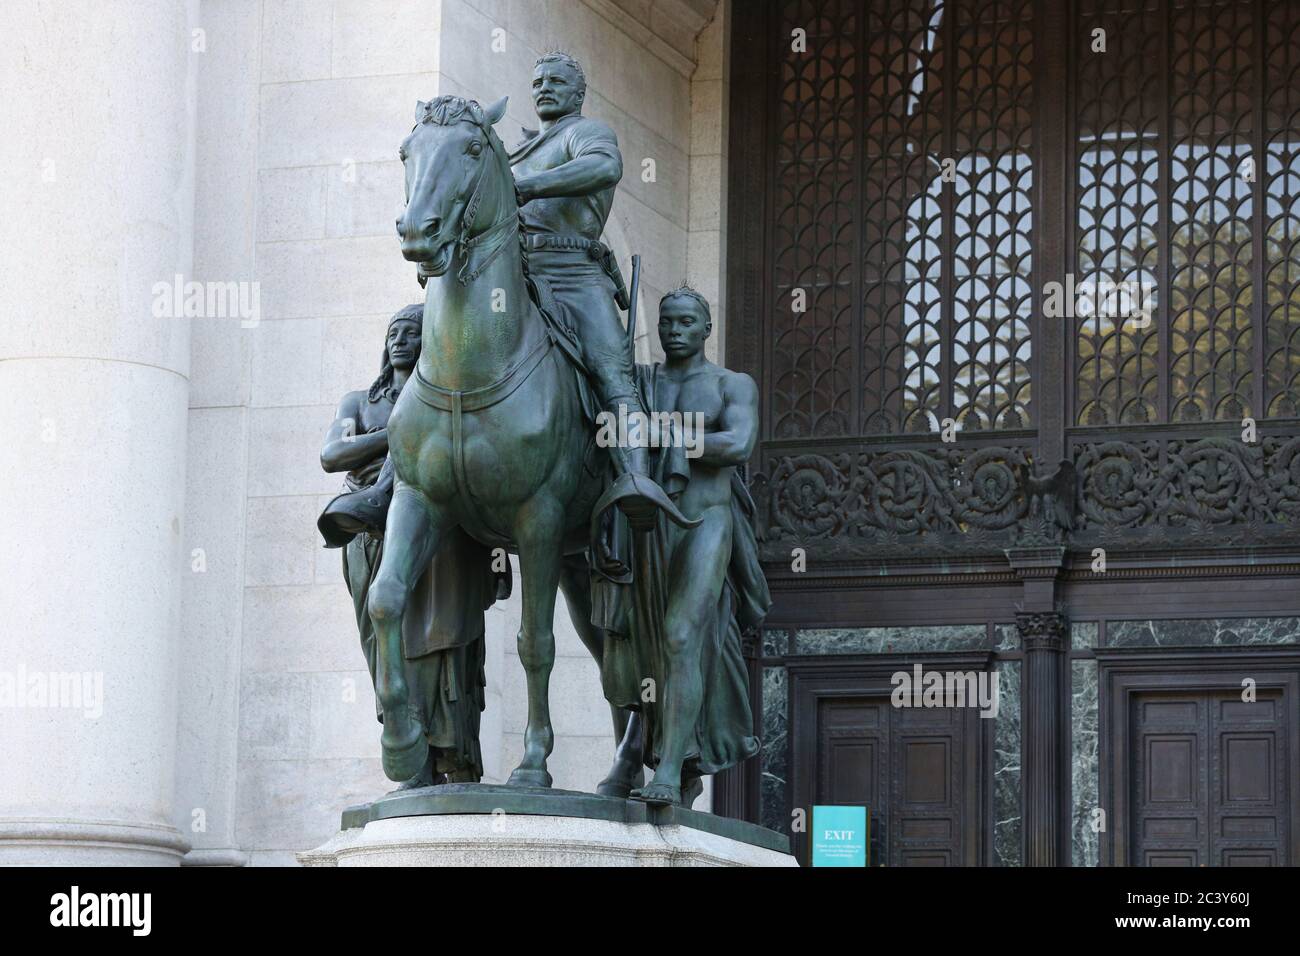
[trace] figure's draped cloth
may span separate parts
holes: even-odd
[[[485,611],[498,596],[499,579],[491,571],[491,552],[457,529],[446,540],[410,595],[404,616],[402,639],[405,677],[410,693],[410,701],[423,725],[429,745],[436,750],[436,771],[480,778],[484,772],[478,732],[485,703]],[[376,636],[367,605],[368,590],[379,572],[383,549],[383,539],[360,533],[343,550],[343,571],[354,606],[362,650],[374,685],[376,670]],[[375,482],[383,459],[347,476],[348,491],[355,491]],[[376,696],[377,718],[383,722],[382,708]]]
[[[688,774],[713,774],[755,755],[761,746],[754,729],[746,665],[741,652],[741,632],[761,625],[772,603],[759,560],[753,524],[754,504],[740,475],[733,470],[731,481],[732,541],[726,576],[711,624],[700,645],[701,708],[684,766]],[[603,690],[608,701],[643,713],[645,765],[657,767],[662,748],[662,702],[669,675],[664,623],[667,606],[667,563],[669,535],[693,532],[674,529],[661,514],[654,531],[640,536],[621,528],[614,538],[633,572],[631,585],[598,577],[593,584],[593,623],[609,631],[601,668]],[[690,479],[690,461],[683,446],[652,450],[654,478],[671,497],[678,498]],[[668,411],[656,398],[659,365],[635,367],[648,410]],[[646,700],[645,678],[654,680],[654,700]],[[615,512],[615,524],[626,520]]]

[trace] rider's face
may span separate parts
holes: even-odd
[[[390,362],[396,368],[405,372],[413,368],[419,355],[421,342],[421,328],[417,322],[405,320],[394,323],[388,333],[387,344]]]
[[[687,358],[699,352],[711,331],[711,324],[706,318],[700,305],[691,298],[684,296],[673,296],[661,302],[658,328],[661,345],[666,355],[675,358]]]
[[[577,75],[573,69],[562,62],[548,62],[536,67],[532,83],[532,96],[537,114],[542,120],[552,120],[580,110],[585,94]]]

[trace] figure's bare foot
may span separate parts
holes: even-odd
[[[681,803],[681,791],[679,787],[664,783],[652,782],[644,787],[632,790],[630,794],[631,799],[639,800],[652,805],[676,805]]]

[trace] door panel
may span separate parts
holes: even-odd
[[[1234,866],[1285,865],[1289,834],[1289,785],[1285,766],[1288,750],[1286,713],[1281,691],[1261,691],[1256,702],[1242,701],[1238,692],[1155,692],[1134,694],[1132,701],[1133,862],[1150,866]]]
[[[809,682],[795,682],[795,766],[809,763],[800,752],[810,736],[816,743],[815,785],[803,794],[795,793],[796,805],[863,805],[871,808],[872,861],[892,866],[949,866],[978,864],[985,803],[981,796],[986,783],[982,758],[985,728],[976,709],[894,708],[890,701],[891,686],[878,675],[858,681],[835,678],[834,689]]]
[[[1287,865],[1286,851],[1293,822],[1289,816],[1288,729],[1283,698],[1281,692],[1260,692],[1255,702],[1241,701],[1240,696],[1215,698],[1209,711],[1212,736],[1211,803],[1214,810],[1211,849],[1213,865],[1266,866]]]

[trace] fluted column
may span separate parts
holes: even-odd
[[[1061,544],[1039,543],[1006,550],[1007,559],[1023,583],[1022,598],[1015,616],[1023,653],[1022,745],[1023,861],[1025,866],[1056,866],[1069,864],[1068,690],[1069,652],[1068,621],[1057,602],[1057,586],[1068,550]]]
[[[0,492],[7,518],[0,539],[0,779],[0,863],[177,863],[187,845],[172,823],[176,741],[176,688],[185,475],[189,345],[189,320],[155,307],[154,287],[189,271],[193,212],[193,22],[198,4],[169,0],[8,0],[0,11],[6,41],[0,51],[0,210],[0,257],[5,275],[0,337],[0,393],[6,401]]]
[[[1067,862],[1062,855],[1064,824],[1061,811],[1062,793],[1068,786],[1065,770],[1062,696],[1063,676],[1068,658],[1068,627],[1064,615],[1056,612],[1019,612],[1016,616],[1024,657],[1025,678],[1023,708],[1023,763],[1024,865],[1029,866],[1059,866]]]

